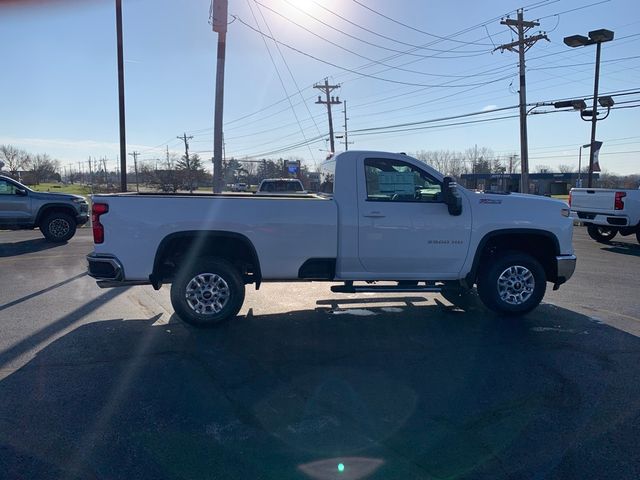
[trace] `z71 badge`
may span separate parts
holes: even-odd
[[[494,199],[483,198],[479,200],[480,205],[481,204],[501,204],[502,202],[502,200]]]

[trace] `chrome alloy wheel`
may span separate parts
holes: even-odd
[[[51,235],[57,238],[62,238],[68,234],[70,230],[70,225],[67,220],[61,218],[57,218],[49,223],[48,229]]]
[[[185,295],[187,303],[192,310],[197,313],[203,315],[208,315],[219,314],[228,302],[230,297],[230,290],[226,281],[218,275],[213,273],[201,273],[192,278],[188,283],[186,288]]]
[[[516,265],[508,268],[501,273],[497,280],[498,293],[502,301],[512,305],[521,305],[530,299],[535,289],[535,280],[531,271],[524,266]]]

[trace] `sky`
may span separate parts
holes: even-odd
[[[539,40],[526,54],[530,170],[541,164],[556,170],[560,164],[577,167],[580,145],[590,142],[590,125],[576,113],[533,104],[593,96],[595,46],[571,48],[562,43],[565,36],[606,28],[615,32],[615,41],[603,44],[599,94],[613,94],[616,105],[607,118],[597,123],[597,139],[604,142],[600,155],[601,168],[619,174],[640,173],[640,33],[640,3],[636,0],[459,0],[446,2],[429,0],[229,0],[224,109],[226,158],[301,158],[312,167],[325,159],[329,148],[326,106],[315,103],[320,92],[312,87],[325,79],[341,87],[332,93],[346,101],[350,149],[414,152],[421,150],[464,150],[475,145],[492,149],[499,157],[520,153],[518,109],[518,78],[517,53],[494,51],[495,47],[513,41],[515,35],[499,21],[524,6],[524,18],[541,24],[528,33],[546,32],[550,41]],[[34,153],[48,153],[66,166],[75,168],[90,157],[107,159],[109,168],[115,168],[119,151],[115,4],[114,0],[0,1],[0,50],[2,56],[0,144],[11,144]],[[140,160],[153,163],[167,152],[183,153],[184,144],[176,136],[191,135],[190,150],[209,160],[213,149],[213,121],[217,35],[208,23],[210,0],[123,0],[127,152],[140,151]],[[333,106],[335,134],[341,135],[344,128],[343,104]],[[346,147],[337,139],[336,151]]]

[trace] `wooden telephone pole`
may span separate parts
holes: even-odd
[[[217,52],[216,83],[214,121],[213,170],[213,193],[221,193],[223,188],[222,175],[223,151],[223,126],[224,82],[226,47],[227,19],[228,15],[228,0],[212,0],[210,12],[210,21],[213,31],[218,33]]]
[[[324,84],[315,84],[313,88],[323,91],[325,94],[325,101],[319,94],[316,104],[325,104],[327,107],[330,145],[331,153],[335,153],[335,144],[332,115],[331,106],[332,105],[342,104],[338,97],[329,96],[333,90],[340,88],[340,85],[329,85],[327,77],[325,79]]]
[[[520,85],[519,89],[520,103],[520,132],[521,154],[521,178],[520,189],[521,193],[529,193],[529,181],[528,146],[526,113],[526,88],[525,65],[525,54],[537,41],[542,39],[549,40],[545,33],[532,36],[526,36],[527,32],[534,27],[539,26],[539,22],[525,21],[523,17],[523,10],[519,9],[517,13],[517,20],[507,18],[502,20],[500,23],[509,27],[512,31],[518,35],[518,40],[507,44],[500,45],[493,50],[508,50],[519,54],[519,73]]]

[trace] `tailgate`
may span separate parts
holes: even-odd
[[[585,189],[573,189],[571,192],[571,209],[577,211],[600,212],[609,212],[614,211],[615,197],[615,190]]]

